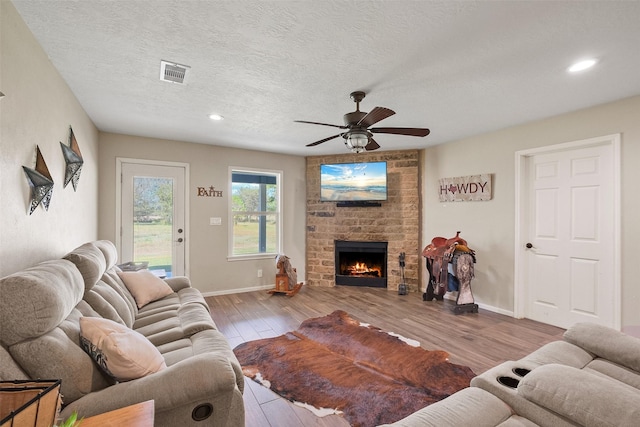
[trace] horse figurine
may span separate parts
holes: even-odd
[[[474,301],[470,285],[471,280],[474,276],[475,252],[469,248],[466,240],[461,238],[459,230],[455,237],[448,239],[441,237],[434,237],[431,243],[424,248],[423,255],[426,259],[426,264],[429,275],[429,280],[426,291],[423,295],[423,301],[439,300],[443,299],[449,285],[450,279],[454,288],[457,284],[458,296],[453,311],[457,314],[468,312],[478,312],[478,307]],[[448,274],[451,263],[452,275]]]
[[[299,291],[303,284],[302,282],[298,283],[297,280],[297,271],[291,264],[288,256],[282,254],[276,255],[276,267],[278,270],[276,274],[276,288],[267,292],[272,293],[283,293],[289,296],[293,296]]]

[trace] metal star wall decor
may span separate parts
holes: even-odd
[[[36,167],[33,169],[23,166],[31,191],[29,215],[31,215],[38,205],[42,204],[46,211],[48,209],[52,195],[54,183],[42,154],[38,146],[36,146]]]
[[[77,186],[83,164],[83,159],[75,136],[71,127],[70,126],[69,147],[60,142],[66,164],[65,173],[65,177],[63,187],[64,189],[71,182],[75,191],[77,190]]]

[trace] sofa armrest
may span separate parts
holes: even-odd
[[[625,334],[610,328],[592,323],[577,323],[567,330],[563,335],[564,340],[577,346],[602,358],[626,367],[640,373],[640,339]]]
[[[636,426],[640,416],[640,393],[628,386],[615,380],[606,378],[572,367],[555,364],[550,364],[535,368],[520,381],[517,390],[518,395],[536,404],[552,411],[583,426]]]
[[[174,292],[178,292],[179,290],[191,287],[190,279],[185,276],[175,276],[177,277],[165,278],[164,280],[173,290]]]
[[[454,426],[495,426],[507,420],[513,414],[508,405],[497,397],[482,389],[475,387],[467,387],[451,395],[444,399],[425,407],[394,423],[378,426],[382,427],[431,427]]]
[[[231,395],[237,387],[236,382],[236,376],[229,360],[222,356],[209,353],[190,357],[156,373],[131,381],[119,383],[99,391],[88,394],[66,406],[61,414],[63,419],[67,418],[75,409],[81,417],[88,417],[106,412],[148,400],[155,400],[155,413],[167,412],[175,408],[191,404],[195,405],[204,401],[210,401],[222,395]]]

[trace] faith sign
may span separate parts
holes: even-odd
[[[440,202],[467,201],[482,201],[491,200],[492,196],[491,183],[492,174],[475,175],[449,178],[440,178],[438,188]]]

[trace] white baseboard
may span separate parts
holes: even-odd
[[[233,289],[227,290],[207,292],[202,292],[203,297],[212,296],[227,295],[241,293],[273,289],[275,288],[275,284],[271,284],[269,285],[265,285],[250,287]]]
[[[481,303],[481,302],[476,301],[479,307],[488,311],[494,312],[500,314],[511,317],[514,317],[514,312],[511,310],[507,310],[493,306]]]

